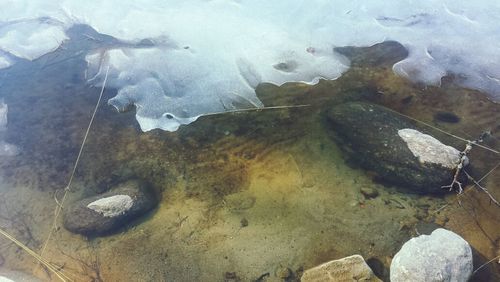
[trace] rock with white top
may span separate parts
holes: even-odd
[[[390,271],[390,281],[395,282],[411,281],[418,282],[432,281],[449,282],[466,282],[470,278],[473,268],[473,260],[471,248],[467,242],[458,235],[450,231],[440,228],[432,232],[431,235],[422,235],[412,239],[405,243],[401,249],[395,256],[392,261]]]
[[[328,112],[328,120],[333,133],[332,135],[343,150],[350,161],[368,170],[375,172],[378,178],[384,181],[412,191],[418,193],[443,193],[450,190],[440,188],[451,183],[454,175],[455,169],[461,158],[460,151],[450,146],[444,144],[432,136],[418,129],[411,120],[385,107],[363,102],[351,102],[336,106]],[[465,178],[461,174],[460,181],[465,182]]]
[[[158,202],[154,193],[148,184],[139,180],[130,180],[120,184],[106,193],[83,199],[71,204],[65,208],[64,219],[64,225],[66,229],[72,232],[89,236],[96,236],[109,234],[126,225],[132,220],[146,213],[154,208]]]
[[[422,163],[437,164],[452,169],[456,168],[456,166],[460,161],[460,151],[450,146],[443,144],[438,140],[431,136],[410,128],[406,128],[398,130],[398,134],[406,143],[408,147],[415,157]],[[468,165],[468,160],[466,156],[465,159],[464,165]]]
[[[133,199],[128,195],[116,195],[108,197],[99,199],[87,205],[87,208],[91,209],[101,214],[106,217],[115,217],[126,213],[133,205]]]

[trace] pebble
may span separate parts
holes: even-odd
[[[246,218],[242,218],[244,219],[241,219],[240,223],[242,228],[245,227],[249,226],[247,225],[249,224],[247,219]]]
[[[379,196],[379,192],[375,189],[370,187],[362,187],[360,190],[360,191],[366,199],[370,199],[375,198],[378,196]]]
[[[277,276],[281,279],[286,279],[291,277],[292,276],[292,272],[289,268],[285,267],[280,267],[277,272]]]

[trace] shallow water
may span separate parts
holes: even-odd
[[[111,236],[89,239],[69,233],[62,227],[60,218],[42,256],[77,281],[255,281],[261,276],[270,281],[282,281],[278,274],[284,267],[294,271],[289,281],[297,280],[303,270],[323,262],[361,253],[381,278],[387,279],[391,259],[405,241],[440,225],[461,235],[475,248],[475,267],[500,254],[500,210],[489,203],[485,195],[472,188],[459,198],[453,193],[441,197],[410,194],[399,188],[378,182],[372,174],[347,162],[331,136],[324,112],[333,106],[346,101],[365,100],[384,105],[457,135],[474,139],[484,130],[491,129],[494,135],[486,144],[498,151],[500,107],[478,92],[457,87],[449,77],[440,88],[415,85],[393,74],[391,66],[401,55],[394,46],[378,46],[380,50],[362,49],[354,54],[352,69],[335,81],[321,81],[318,85],[286,84],[280,87],[267,84],[258,86],[257,93],[266,106],[307,104],[307,107],[230,113],[205,117],[174,132],[152,131],[143,134],[135,120],[134,111],[120,114],[103,102],[117,94],[114,89],[106,89],[80,161],[67,203],[104,191],[114,184],[128,178],[142,178],[150,181],[161,198],[158,208]],[[100,90],[89,86],[84,76],[86,65],[83,50],[107,46],[77,38],[62,48],[35,61],[24,61],[0,72],[0,96],[9,107],[8,128],[3,137],[9,143],[18,146],[20,155],[0,158],[0,225],[29,247],[40,252],[51,229],[55,209],[69,178]],[[20,249],[2,237],[0,241],[0,272],[14,270],[30,273],[43,280],[59,280]],[[479,178],[495,166],[499,157],[475,148],[470,155],[474,176]],[[492,263],[473,276],[475,281],[494,281],[500,279],[499,264]],[[500,173],[496,170],[485,179],[485,186],[498,198]],[[438,112],[452,112],[460,117],[459,123],[440,122],[434,118]],[[461,150],[464,144],[436,131],[436,138]],[[367,187],[377,190],[379,195],[373,199],[366,199],[359,190]]]

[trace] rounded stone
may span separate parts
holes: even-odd
[[[355,255],[347,257],[341,259],[328,262],[305,271],[301,278],[301,282],[335,281],[355,281],[378,282],[382,282],[373,272],[364,260],[362,256],[358,255]]]
[[[366,199],[370,199],[375,198],[379,195],[379,192],[375,189],[371,187],[362,187],[360,190],[361,194],[363,194],[363,195]]]
[[[390,269],[390,280],[393,282],[406,281],[423,282],[427,281],[454,282],[467,282],[472,273],[473,265],[472,250],[468,243],[458,235],[445,229],[439,228],[432,232],[431,235],[422,235],[412,239],[405,243],[401,249],[395,256],[392,261]]]
[[[293,272],[288,268],[286,267],[282,267],[277,270],[277,274],[278,278],[282,279],[286,279],[290,278],[293,274]]]

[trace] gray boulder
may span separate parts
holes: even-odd
[[[89,236],[97,236],[112,233],[135,218],[142,215],[151,210],[157,205],[157,200],[155,194],[147,183],[139,180],[129,180],[112,189],[108,192],[81,200],[74,203],[65,208],[63,222],[66,229],[72,232]]]
[[[421,282],[428,281],[446,281],[463,282],[468,281],[472,273],[473,265],[472,251],[468,243],[458,235],[450,231],[440,228],[432,232],[431,235],[422,235],[412,239],[405,243],[399,252],[397,253],[392,261],[390,269],[390,279],[392,282],[407,281]]]
[[[352,102],[336,106],[328,112],[328,120],[334,133],[334,137],[349,159],[364,168],[373,171],[384,181],[408,188],[417,193],[445,193],[448,189],[440,189],[445,185],[449,185],[452,181],[456,166],[460,159],[460,152],[454,148],[446,145],[433,137],[418,130],[410,120],[382,106],[361,102]],[[460,180],[465,182],[465,177],[461,176]]]

